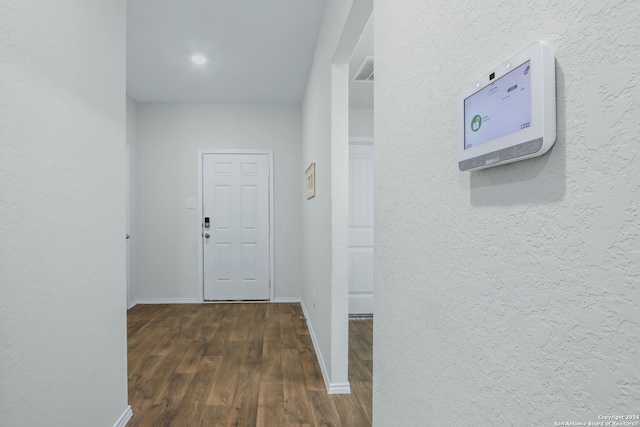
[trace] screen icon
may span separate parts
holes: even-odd
[[[471,123],[471,129],[473,132],[477,132],[480,128],[481,127],[482,119],[480,115],[475,115],[472,120]]]

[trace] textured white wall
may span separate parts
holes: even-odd
[[[354,137],[374,137],[374,109],[349,109],[349,136]]]
[[[374,407],[375,425],[474,425],[547,426],[556,421],[597,421],[597,415],[637,414],[640,400],[640,225],[638,214],[640,195],[639,117],[640,91],[640,3],[624,0],[545,2],[464,1],[426,4],[420,0],[397,1],[376,1],[376,91],[375,95],[376,175]],[[549,41],[556,54],[558,139],[554,148],[542,157],[482,171],[460,173],[456,163],[456,93],[462,88],[537,39]]]
[[[127,377],[125,287],[125,0],[45,2],[18,0],[1,2],[0,11],[0,148],[0,426],[113,426],[127,408]]]
[[[301,254],[301,198],[304,182],[299,170],[301,159],[301,107],[188,104],[170,104],[138,103],[137,143],[135,172],[137,181],[136,212],[136,228],[131,231],[135,242],[135,256],[137,267],[134,289],[137,299],[198,299],[200,287],[198,272],[199,217],[196,209],[185,209],[186,198],[198,199],[198,149],[274,149],[275,221],[275,297],[295,297],[301,294],[302,261]]]

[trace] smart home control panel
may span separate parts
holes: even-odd
[[[458,166],[461,171],[486,168],[539,156],[547,152],[555,142],[556,134],[555,62],[552,49],[546,42],[537,41],[461,91],[458,96],[457,104],[458,112]]]

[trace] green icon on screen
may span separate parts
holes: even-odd
[[[480,115],[475,115],[472,120],[471,123],[471,129],[473,132],[477,132],[480,128],[482,123],[482,119]]]

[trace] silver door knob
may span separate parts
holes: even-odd
[[[206,238],[210,238],[210,234],[208,233],[207,233],[203,236]]]

